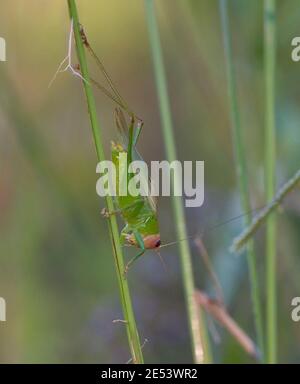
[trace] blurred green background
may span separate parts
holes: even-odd
[[[0,362],[48,363],[124,363],[130,358],[124,326],[112,320],[122,318],[112,254],[105,220],[99,215],[104,202],[96,195],[96,159],[81,82],[69,73],[60,74],[48,90],[48,84],[66,53],[69,23],[66,1],[58,0],[2,0],[0,16],[0,35],[7,40],[7,61],[0,64],[0,295],[7,300],[7,321],[0,324]],[[205,204],[200,208],[186,210],[189,233],[208,230],[204,241],[222,285],[229,311],[250,337],[255,337],[246,261],[244,256],[237,257],[228,251],[232,239],[241,229],[242,221],[238,220],[211,231],[207,229],[240,214],[231,143],[226,84],[218,4],[218,0],[157,0],[156,2],[180,160],[205,160]],[[139,145],[139,151],[147,161],[165,159],[145,20],[143,0],[100,0],[78,1],[79,16],[91,43],[125,98],[146,124]],[[162,249],[162,255],[167,265],[166,272],[155,252],[149,252],[134,265],[129,275],[135,310],[142,341],[148,339],[143,349],[146,362],[175,363],[192,361],[183,296],[177,246]],[[263,9],[261,0],[232,0],[229,5],[239,97],[246,147],[253,208],[263,206],[263,123],[264,119],[263,54]],[[278,138],[277,159],[278,185],[289,178],[299,166],[300,89],[298,84],[300,64],[291,61],[291,38],[300,35],[300,5],[298,0],[278,1],[277,103],[276,110]],[[300,325],[291,321],[291,299],[300,295],[299,260],[300,201],[297,191],[286,200],[278,221],[278,277],[279,361],[296,363],[300,358]],[[252,362],[235,342],[222,328],[214,328],[210,320],[209,327],[219,338],[213,337],[214,359],[218,362]],[[108,157],[110,140],[117,138],[113,115],[114,105],[101,94],[96,93],[99,117],[102,124]],[[175,239],[169,198],[161,198],[158,203],[163,243]],[[197,286],[210,292],[209,278],[195,247],[191,242]],[[257,235],[257,249],[263,305],[265,300],[263,230]],[[91,71],[99,81],[103,80],[91,61]],[[133,252],[126,249],[128,259]]]

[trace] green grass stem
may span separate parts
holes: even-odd
[[[139,336],[134,315],[128,283],[124,274],[124,262],[122,250],[119,239],[119,231],[116,218],[113,214],[108,218],[109,227],[109,231],[111,239],[118,280],[121,300],[130,349],[131,350],[132,360],[135,363],[143,363],[143,358]],[[75,0],[68,0],[68,4],[70,17],[73,22],[74,35],[78,60],[80,65],[81,73],[85,81],[82,82],[84,87],[90,119],[93,135],[98,161],[104,161],[105,157],[102,140],[101,131],[97,115],[96,106],[89,75],[86,57],[84,48],[80,32],[80,25]],[[106,203],[108,211],[114,211],[114,206],[112,196],[106,196]]]
[[[170,162],[178,159],[177,155],[173,129],[173,125],[167,88],[167,83],[164,65],[161,45],[158,27],[155,12],[153,0],[145,0],[146,15],[155,77],[164,141],[166,150],[167,160]],[[195,289],[193,272],[190,249],[187,241],[179,242],[183,281],[192,345],[194,359],[195,363],[210,362],[208,343],[205,330],[203,328],[205,323],[201,317],[203,315],[199,310],[195,301],[194,294]],[[185,216],[181,198],[172,196],[172,204],[176,226],[177,238],[182,239],[187,238],[187,233]],[[177,182],[175,177],[174,184]]]
[[[275,37],[276,27],[275,17],[276,9],[276,4],[275,0],[264,0],[264,60],[265,66],[264,70],[265,84],[265,136],[264,140],[265,152],[265,185],[266,201],[271,201],[275,193],[276,153],[275,111],[275,75],[276,35]],[[276,218],[274,212],[268,217],[266,231],[266,284],[267,312],[266,314],[267,346],[266,350],[268,363],[276,363],[277,359],[277,319],[276,296]]]
[[[247,171],[245,151],[242,132],[236,85],[235,72],[232,51],[228,12],[228,0],[219,0],[224,49],[226,66],[226,71],[228,87],[228,94],[230,109],[232,136],[235,158],[236,175],[238,183],[241,205],[244,212],[251,212],[251,207],[249,193]],[[263,325],[260,296],[259,282],[257,272],[257,265],[253,239],[247,243],[247,258],[249,273],[255,325],[258,344],[262,355],[264,350],[263,335]],[[245,225],[249,225],[251,221],[251,215],[245,215]]]

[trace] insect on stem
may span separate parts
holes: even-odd
[[[116,269],[124,318],[127,321],[126,326],[126,330],[133,363],[142,363],[144,361],[134,312],[132,304],[131,295],[128,284],[121,274],[124,267],[124,262],[119,235],[117,219],[112,215],[108,221],[111,242]],[[86,98],[91,125],[98,161],[105,161],[105,156],[100,124],[98,118],[94,95],[90,84],[83,80],[83,86]],[[79,19],[75,0],[68,0],[68,4],[70,19],[74,21],[74,33],[77,55],[81,71],[83,77],[89,80],[89,71],[86,58],[84,46],[80,32],[79,23]],[[107,209],[111,212],[114,208],[114,203],[111,195],[105,196]]]

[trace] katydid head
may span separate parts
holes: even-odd
[[[160,235],[161,234],[155,234],[151,235],[148,235],[143,238],[144,244],[146,249],[152,249],[159,248],[161,244]]]
[[[158,249],[161,245],[160,234],[153,234],[151,235],[147,235],[142,237],[143,241],[144,247],[146,249]],[[125,239],[128,245],[139,247],[139,245],[134,235],[135,234],[129,234],[125,236]]]

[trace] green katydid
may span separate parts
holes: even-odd
[[[126,267],[126,271],[132,263],[145,253],[145,249],[155,249],[159,248],[161,244],[156,207],[154,200],[149,196],[134,196],[129,193],[125,196],[118,195],[116,198],[118,208],[126,224],[121,233],[121,243],[139,247],[141,250],[138,254],[129,261]],[[128,131],[129,132],[127,149],[123,144],[112,142],[112,160],[115,165],[117,172],[117,183],[116,188],[118,191],[118,180],[122,179],[122,177],[131,177],[127,171],[132,159],[134,158],[133,154],[138,135],[133,135],[134,120],[132,117]],[[127,152],[127,169],[123,169],[124,175],[118,175],[120,154],[126,152]],[[125,120],[121,110],[117,108],[116,113],[116,119],[117,125],[120,129]],[[125,127],[123,124],[123,130]]]
[[[117,213],[120,213],[125,222],[125,226],[122,230],[120,236],[122,244],[139,247],[141,251],[126,264],[125,273],[132,263],[145,253],[146,249],[158,249],[161,244],[155,200],[149,196],[133,196],[128,192],[125,197],[117,193],[116,200],[117,210],[113,212],[103,212],[105,216]],[[82,28],[81,34],[84,45],[95,60],[98,66],[102,72],[111,90],[106,88],[94,80],[91,82],[119,106],[115,111],[115,118],[117,127],[123,138],[124,143],[118,142],[112,142],[111,147],[112,160],[117,170],[116,181],[117,179],[116,191],[118,192],[119,188],[118,181],[124,177],[131,178],[128,168],[133,159],[137,157],[136,147],[143,124],[142,120],[133,113],[119,93],[113,83],[104,66],[91,47]],[[124,175],[119,175],[119,162],[121,153],[127,153],[127,169],[123,169]],[[128,126],[123,111],[124,110],[129,116],[130,122]]]

